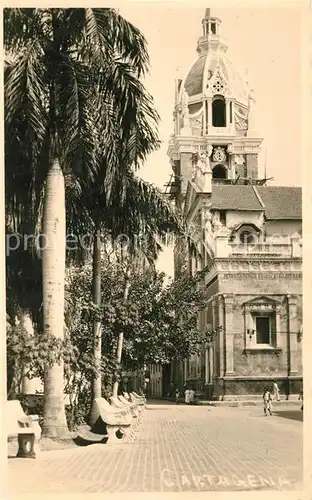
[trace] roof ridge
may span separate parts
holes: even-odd
[[[265,209],[265,204],[264,204],[262,199],[256,188],[256,186],[252,185],[252,187],[256,196],[257,197],[259,202],[264,209]]]

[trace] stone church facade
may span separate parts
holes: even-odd
[[[227,56],[227,47],[220,35],[221,21],[206,9],[197,49],[198,56],[185,79],[176,82],[174,114],[174,133],[170,138],[168,152],[174,175],[171,191],[178,207],[182,210],[191,228],[196,251],[188,253],[187,263],[190,274],[203,268],[207,269],[204,282],[207,294],[207,307],[199,319],[203,332],[209,327],[218,328],[218,333],[211,344],[204,346],[202,353],[174,366],[171,371],[171,379],[181,387],[185,384],[193,386],[198,394],[209,399],[236,399],[261,394],[265,385],[271,386],[275,379],[287,398],[298,393],[302,386],[302,236],[301,188],[267,185],[267,179],[258,179],[258,159],[262,138],[257,129],[257,106],[254,94]],[[175,254],[175,272],[180,272],[181,255]]]

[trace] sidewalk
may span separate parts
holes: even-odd
[[[242,490],[299,490],[302,472],[302,422],[275,416],[265,418],[261,408],[212,408],[196,406],[192,407],[160,403],[148,405],[135,442],[112,446],[100,444],[61,451],[57,450],[42,453],[36,460],[9,459],[9,491],[15,499],[18,495],[52,493],[117,492],[227,491]]]

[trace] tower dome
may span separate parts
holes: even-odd
[[[220,37],[221,20],[212,14],[211,9],[206,9],[205,15],[202,21],[202,36],[198,38],[197,49],[198,56],[183,80],[176,81],[174,114],[174,133],[171,137],[168,150],[175,174],[181,181],[181,193],[185,192],[188,182],[195,183],[198,189],[205,192],[211,192],[211,186],[216,183],[224,184],[256,182],[258,175],[258,155],[262,139],[258,134],[256,98],[245,80],[227,55],[227,44]]]
[[[247,135],[248,125],[248,116],[250,97],[250,92],[247,83],[235,66],[227,56],[227,45],[220,35],[221,20],[212,14],[210,9],[206,9],[205,16],[202,21],[203,31],[202,36],[198,38],[197,49],[198,57],[181,83],[178,97],[178,101],[182,106],[183,94],[187,94],[190,126],[194,131],[191,135],[205,135],[208,131],[202,129],[208,121],[208,116],[200,117],[206,113],[205,104],[220,99],[219,107],[221,110],[221,100],[224,100],[224,108],[228,104],[228,114],[232,115],[232,120],[227,120],[227,125],[232,125],[231,132],[240,135]],[[223,122],[216,120],[215,126]],[[201,130],[198,129],[201,120]]]

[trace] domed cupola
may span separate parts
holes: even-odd
[[[203,135],[219,133],[222,127],[222,133],[246,136],[248,127],[249,93],[248,85],[227,56],[227,45],[220,35],[221,20],[217,17],[212,15],[211,9],[206,9],[205,16],[202,22],[202,35],[198,40],[197,47],[198,57],[191,67],[180,88],[178,99],[181,110],[186,110],[185,101],[187,100],[189,115],[189,124],[192,135]],[[180,127],[183,128],[183,120],[180,120]]]
[[[209,155],[209,163],[213,182],[226,183],[234,182],[247,183],[258,177],[258,158],[259,148],[262,141],[257,132],[256,102],[253,91],[249,89],[248,84],[227,55],[227,45],[220,35],[221,21],[217,16],[212,15],[211,9],[206,9],[204,18],[202,22],[202,33],[197,42],[197,58],[190,68],[185,78],[176,82],[174,117],[174,133],[171,139],[168,152],[172,162],[177,162],[181,165],[173,167],[182,177],[182,192],[186,185],[187,180],[191,180],[197,167],[198,162],[202,155]]]

